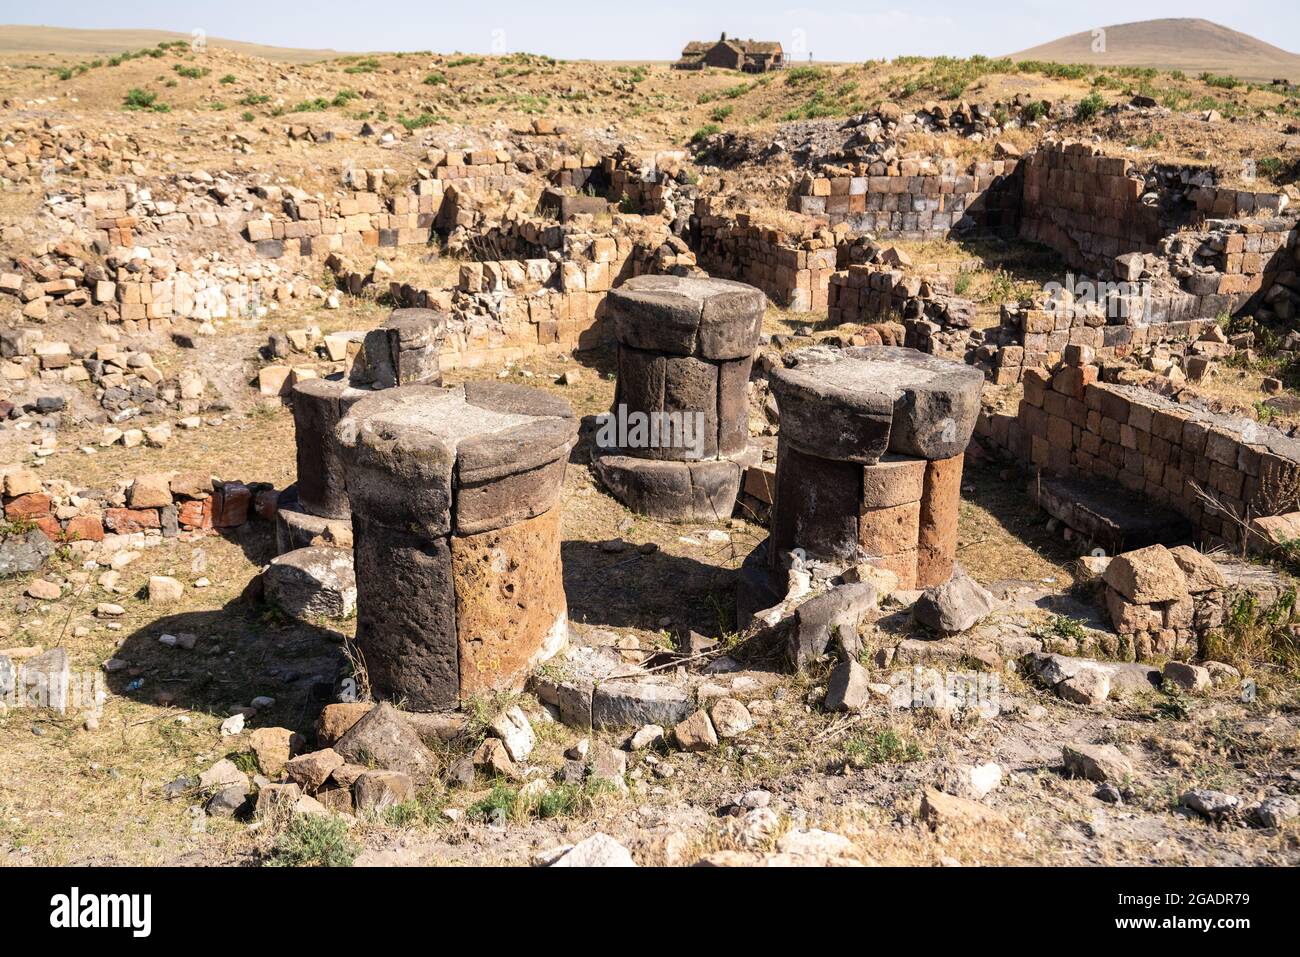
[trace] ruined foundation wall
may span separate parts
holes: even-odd
[[[1024,373],[1025,394],[1015,415],[981,415],[977,432],[1049,475],[1091,477],[1111,481],[1186,516],[1206,546],[1225,545],[1239,550],[1244,536],[1242,526],[1228,516],[1257,517],[1288,510],[1287,491],[1300,475],[1300,442],[1243,417],[1239,420],[1182,405],[1142,388],[1097,382],[1095,365],[1063,366],[1051,374],[1035,368]]]
[[[954,233],[979,232],[1013,236],[1018,224],[1020,201],[1016,159],[973,162],[960,174],[951,161],[905,160],[885,170],[880,163],[858,165],[804,178],[790,199],[790,208],[803,214],[823,218],[832,225],[845,223],[854,231],[871,233],[882,238],[917,240],[945,239]],[[945,163],[953,168],[944,173]]]

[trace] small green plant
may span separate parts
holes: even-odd
[[[221,77],[218,82],[223,85],[230,85],[237,82],[237,77],[233,74],[226,74]]]
[[[182,77],[190,79],[200,79],[210,74],[210,69],[180,64],[173,65],[173,70]]]
[[[1207,85],[1216,88],[1229,89],[1233,89],[1242,84],[1235,76],[1229,75],[1218,75],[1207,72],[1203,72],[1200,76],[1201,81]]]
[[[355,74],[372,73],[377,71],[381,65],[378,59],[373,57],[368,57],[359,60],[344,68],[344,73],[349,74]]]
[[[447,118],[437,114],[433,114],[426,111],[414,117],[399,116],[396,121],[406,129],[411,131],[428,127],[447,122]]]
[[[440,71],[435,71],[426,75],[423,81],[424,84],[432,86],[447,85],[448,79],[445,74]]]
[[[1161,689],[1160,697],[1155,701],[1154,708],[1157,717],[1164,720],[1183,721],[1189,717],[1190,713],[1189,699],[1179,687],[1171,682],[1167,682]]]
[[[1048,112],[1047,104],[1041,100],[1030,102],[1021,111],[1023,117],[1026,122],[1035,122],[1043,118]]]
[[[734,107],[728,105],[720,106],[711,111],[709,119],[715,123],[721,123],[727,119],[734,111]]]
[[[954,293],[959,296],[964,296],[968,290],[972,281],[972,274],[969,272],[960,272],[954,281]]]
[[[1034,631],[1035,636],[1041,639],[1070,640],[1081,641],[1087,639],[1085,625],[1081,620],[1064,615],[1054,614],[1045,622],[1036,627]]]
[[[1096,117],[1105,106],[1105,102],[1101,95],[1095,92],[1083,98],[1076,106],[1074,116],[1076,121],[1086,122]]]
[[[696,130],[691,137],[690,142],[693,144],[698,144],[709,137],[721,132],[721,127],[715,123],[709,123]]]
[[[267,865],[281,867],[351,867],[361,849],[350,838],[346,821],[336,816],[296,815],[276,841]]]
[[[253,122],[256,118],[255,114],[251,111],[244,111],[241,115],[241,119],[245,122]]]
[[[239,105],[246,106],[255,106],[265,104],[271,100],[271,96],[267,94],[248,93],[239,101]]]
[[[881,764],[897,764],[918,761],[924,756],[924,751],[915,740],[905,740],[894,728],[887,728],[871,733],[861,734],[848,739],[844,748],[845,756],[857,767],[870,767]]]
[[[141,111],[168,112],[171,108],[166,104],[157,102],[157,92],[133,88],[124,96],[123,109],[130,111]]]

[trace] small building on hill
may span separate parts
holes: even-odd
[[[673,66],[678,69],[701,69],[707,66],[753,73],[761,73],[783,68],[785,63],[780,42],[729,39],[724,32],[718,41],[691,41],[683,50],[680,58]]]

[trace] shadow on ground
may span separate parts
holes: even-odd
[[[659,551],[643,555],[631,544],[622,552],[608,553],[596,542],[569,540],[562,544],[565,588],[571,620],[581,623],[654,632],[670,628],[686,628],[714,638],[734,630],[735,570],[687,557],[675,556]],[[665,619],[671,620],[667,626],[660,623]]]
[[[273,706],[260,708],[248,727],[286,727],[306,734],[313,729],[321,707],[335,699],[337,683],[349,672],[340,631],[290,619],[261,602],[238,599],[217,610],[185,612],[162,616],[127,636],[114,656],[125,665],[107,675],[107,685],[114,694],[146,703],[195,710],[223,718],[261,696],[274,699]],[[175,644],[160,641],[166,634],[175,637]]]

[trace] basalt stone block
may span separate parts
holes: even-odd
[[[785,418],[778,443],[775,499],[771,523],[771,561],[776,562],[780,553],[798,548],[820,558],[854,560],[860,553],[859,526],[862,498],[863,469],[859,463],[826,459],[807,454],[792,445],[786,435]]]
[[[916,588],[926,588],[946,582],[952,574],[957,544],[961,483],[964,459],[964,453],[952,457],[926,463],[924,491],[920,504]]]
[[[888,347],[858,347],[846,349],[812,346],[787,355],[788,368],[774,370],[769,378],[781,412],[782,432],[804,452],[826,458],[874,465],[886,451],[928,459],[948,458],[965,450],[978,416],[983,377],[978,369],[906,348]]]
[[[860,648],[859,632],[864,620],[873,616],[877,608],[878,593],[874,585],[866,582],[841,585],[805,601],[780,620],[759,630],[732,653],[738,660],[760,664],[770,664],[797,671],[831,650],[834,641],[846,649]]]
[[[748,385],[752,370],[753,360],[751,355],[742,359],[721,361],[718,366],[717,409],[717,453],[722,456],[736,455],[744,451],[749,443]]]
[[[663,410],[666,355],[620,345],[617,356],[618,370],[614,403],[616,410],[619,405],[625,406],[629,412],[642,412],[647,414]]]
[[[363,511],[369,519],[396,528],[414,528],[430,538],[451,532],[478,532],[535,514],[557,495],[563,469],[545,467],[566,459],[577,434],[577,422],[568,403],[537,390],[503,384],[472,383],[451,390],[427,386],[406,386],[376,393],[357,403],[338,427],[352,508]],[[522,497],[516,502],[486,487],[502,481]],[[496,515],[490,512],[494,501],[506,511]],[[459,493],[469,490],[462,503]]]
[[[305,620],[320,617],[336,619],[350,616],[356,610],[356,583],[351,552],[338,548],[315,546],[300,549],[283,554],[274,559],[263,574],[265,593],[290,615]]]
[[[351,383],[379,389],[415,384],[442,385],[442,378],[439,361],[439,350],[446,326],[446,315],[432,309],[399,309],[393,311],[383,325],[366,333],[359,353],[350,373]]]
[[[281,554],[303,548],[322,545],[343,549],[351,549],[353,544],[350,518],[336,519],[323,518],[304,511],[297,501],[296,486],[292,486],[280,494],[277,500],[275,519],[276,551]]]
[[[354,512],[354,558],[358,585],[356,641],[373,691],[379,697],[405,701],[412,710],[446,710],[459,704],[458,637],[456,627],[456,600],[450,543],[447,537],[430,538],[387,527]]]
[[[887,454],[875,465],[863,466],[863,506],[870,508],[879,508],[897,506],[920,501],[923,494],[927,462],[923,459]]]
[[[680,460],[716,457],[718,450],[718,369],[714,364],[691,357],[668,357],[665,362],[664,397],[663,411],[671,415],[689,416],[696,415],[701,426],[695,433],[694,447],[688,448],[679,443],[664,441],[658,448],[646,450],[648,457]]]
[[[522,689],[530,668],[561,650],[568,641],[567,609],[561,566],[560,509],[552,509],[544,514],[484,533],[451,537],[452,572],[457,598],[456,620],[460,692],[462,698],[481,692]]]
[[[339,422],[357,401],[366,396],[366,392],[353,388],[341,379],[327,378],[312,378],[296,382],[290,392],[294,420],[297,461],[298,502],[305,511],[327,518],[348,518],[349,503],[336,430]]]
[[[641,349],[683,356],[696,354],[709,360],[738,359],[751,355],[756,345],[767,300],[761,290],[738,282],[708,278],[649,275],[632,278],[608,294],[606,306],[615,323],[615,334],[620,343]]]
[[[729,517],[733,511],[743,469],[739,463],[723,459],[683,462],[646,459],[614,453],[595,456],[592,465],[597,477],[611,494],[631,510],[663,521],[680,522],[714,522]]]

